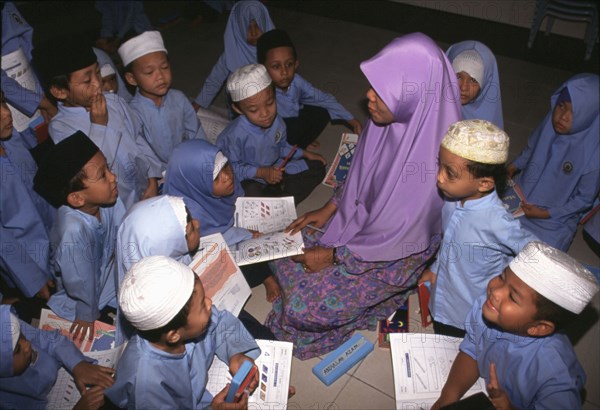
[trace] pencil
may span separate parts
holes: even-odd
[[[294,145],[293,145],[290,151],[283,161],[279,167],[280,170],[284,170],[285,167],[287,163],[291,158],[294,154],[297,148],[297,144],[296,144]]]

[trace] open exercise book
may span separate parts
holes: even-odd
[[[237,316],[240,312],[244,304],[251,294],[251,290],[241,271],[232,256],[232,252],[228,247],[221,233],[217,233],[200,238],[200,243],[199,248],[193,260],[189,265],[196,273],[202,272],[199,276],[202,282],[206,296],[210,297],[216,307],[221,310],[226,310]]]
[[[261,349],[261,355],[255,361],[259,371],[259,385],[249,398],[249,408],[266,408],[275,410],[287,408],[288,392],[291,370],[293,343],[276,341],[257,339],[257,343]],[[232,378],[227,365],[215,356],[209,371],[207,390],[214,396],[220,392]],[[255,407],[250,403],[256,403]]]
[[[396,402],[396,410],[429,410],[439,397],[446,381],[452,365],[459,351],[459,346],[463,339],[433,334],[415,333],[395,333],[390,335],[390,339]],[[484,379],[479,378],[470,390],[465,393],[464,397],[480,392],[486,392]]]
[[[262,236],[243,241],[235,245],[232,249],[236,262],[241,266],[296,255],[303,253],[304,245],[300,231],[293,235],[282,232],[297,216],[293,196],[279,198],[257,197],[241,197],[237,199],[234,226],[260,232]]]
[[[344,181],[347,175],[351,162],[358,140],[358,135],[350,133],[343,133],[341,139],[336,155],[330,165],[328,171],[322,184],[334,188],[338,182]]]

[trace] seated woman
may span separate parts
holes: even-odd
[[[310,224],[319,227],[327,225],[323,236],[305,230],[305,255],[275,261],[276,275],[283,290],[283,297],[276,301],[265,322],[278,339],[295,342],[294,354],[303,360],[329,352],[349,338],[355,330],[368,328],[374,330],[378,320],[386,317],[404,303],[425,267],[436,252],[440,242],[442,200],[436,188],[437,154],[435,150],[450,125],[461,118],[456,77],[443,51],[428,37],[421,33],[413,33],[394,40],[375,56],[360,65],[371,86],[367,93],[369,111],[371,118],[362,133],[344,187],[321,209],[303,215],[290,225],[289,230],[296,232]]]

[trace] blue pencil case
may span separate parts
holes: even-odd
[[[345,373],[366,356],[374,349],[374,345],[362,335],[356,332],[353,337],[347,341],[335,350],[327,355],[323,360],[313,367],[312,371],[325,385],[329,386],[336,380]]]

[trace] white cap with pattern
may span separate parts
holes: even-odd
[[[124,66],[126,66],[136,59],[150,53],[160,51],[167,53],[160,31],[147,31],[125,42],[119,47],[118,52],[119,56],[120,56]]]
[[[455,72],[456,73],[465,72],[477,81],[481,87],[483,87],[484,73],[484,63],[478,52],[474,50],[465,50],[456,56],[451,64]]]
[[[600,288],[593,274],[575,259],[563,252],[539,241],[533,241],[527,244],[524,248],[509,265],[510,269],[524,282],[537,292],[549,300],[571,312],[580,314]]]
[[[169,323],[185,305],[193,292],[195,275],[190,267],[165,256],[151,256],[142,259],[133,265],[124,277],[119,293],[119,305],[127,320],[137,329],[143,331],[157,329]]]
[[[228,162],[228,158],[220,151],[218,151],[215,157],[215,159],[213,171],[213,180],[215,180],[220,172],[226,164]]]
[[[510,140],[507,134],[501,129],[489,121],[476,119],[474,120],[465,120],[454,123],[449,128],[440,145],[453,153],[463,158],[473,161],[486,164],[504,164],[508,158]]]
[[[260,64],[251,64],[239,68],[235,72],[231,74],[227,81],[227,90],[233,102],[237,102],[253,96],[270,86],[272,81],[265,67]]]
[[[168,196],[167,194],[167,198],[170,205],[175,214],[176,217],[179,223],[182,228],[184,235],[186,234],[187,222],[187,217],[186,206],[184,201],[182,197]]]

